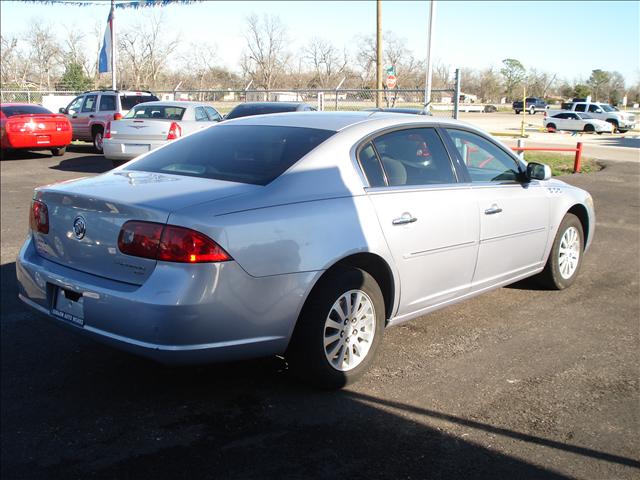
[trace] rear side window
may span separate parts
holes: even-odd
[[[181,120],[186,109],[181,107],[157,105],[139,105],[129,111],[124,117],[125,118],[161,119],[174,120]]]
[[[100,111],[115,111],[116,109],[116,99],[115,95],[105,95],[103,94],[100,99],[99,110]]]
[[[220,124],[172,143],[131,164],[126,170],[165,173],[261,185],[268,184],[317,146],[333,135],[335,131],[297,127],[242,125],[230,125]]]
[[[369,143],[363,148],[362,148],[358,156],[359,162],[367,178],[368,182],[371,187],[381,187],[385,186],[384,174],[377,156],[371,143]]]
[[[152,95],[128,95],[122,94],[120,96],[121,106],[122,110],[129,110],[135,106],[141,103],[153,101],[157,101],[159,100],[156,96]]]
[[[198,121],[209,121],[209,119],[203,107],[196,107],[195,110],[195,120]]]
[[[1,111],[6,117],[10,117],[15,115],[36,114],[51,114],[52,112],[43,107],[35,105],[20,105],[16,106],[8,106],[2,107]]]
[[[206,106],[208,107],[204,107],[210,121],[220,121],[222,118],[220,114],[214,109],[214,108]]]
[[[441,184],[456,183],[451,162],[442,142],[433,128],[415,128],[396,131],[378,137],[373,142],[381,160],[388,182],[388,186]]]
[[[586,104],[578,104],[577,106],[576,104],[574,111],[581,112],[585,112],[586,110]]]

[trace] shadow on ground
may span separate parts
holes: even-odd
[[[111,170],[113,166],[110,160],[105,159],[103,155],[94,154],[92,155],[88,155],[70,158],[61,160],[59,164],[50,167],[51,169],[83,173],[94,173],[99,174]]]
[[[105,479],[250,478],[261,479],[326,478],[541,478],[558,479],[567,477],[453,435],[433,426],[435,420],[581,455],[637,467],[632,460],[521,433],[444,413],[352,391],[324,392],[306,388],[290,379],[285,361],[275,357],[260,360],[202,367],[168,368],[104,347],[59,328],[25,309],[16,298],[15,263],[1,265],[2,291],[2,474],[2,478],[88,478]]]

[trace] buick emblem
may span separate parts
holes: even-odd
[[[73,223],[73,229],[75,237],[80,240],[81,239],[85,236],[86,230],[86,223],[85,219],[81,216],[77,216],[79,217],[76,217]]]

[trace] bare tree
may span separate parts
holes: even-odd
[[[268,90],[273,87],[278,76],[282,74],[289,59],[289,55],[286,49],[287,43],[287,35],[286,28],[281,22],[279,18],[265,15],[261,22],[257,15],[247,16],[247,25],[245,35],[248,52],[243,55],[241,66],[245,74],[254,80],[256,84]]]
[[[40,86],[50,90],[52,86],[53,77],[58,73],[56,67],[60,65],[61,47],[53,33],[54,29],[49,25],[45,24],[40,20],[32,20],[26,38],[30,45],[30,57],[36,71]]]
[[[304,57],[309,63],[313,69],[315,86],[323,88],[328,88],[340,80],[337,77],[343,72],[347,65],[348,61],[345,53],[339,51],[330,41],[317,37],[313,37],[309,42],[304,51]]]

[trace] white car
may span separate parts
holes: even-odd
[[[589,114],[572,112],[560,112],[545,117],[543,121],[543,125],[547,130],[551,132],[559,130],[593,132],[600,134],[605,132],[609,133],[613,133],[613,125],[606,121],[593,118]]]
[[[138,104],[125,115],[122,119],[109,122],[105,129],[103,148],[105,157],[113,162],[117,166],[142,154],[155,149],[171,141],[193,132],[206,128],[222,120],[221,114],[214,108],[204,103],[179,101],[175,102],[155,101]]]

